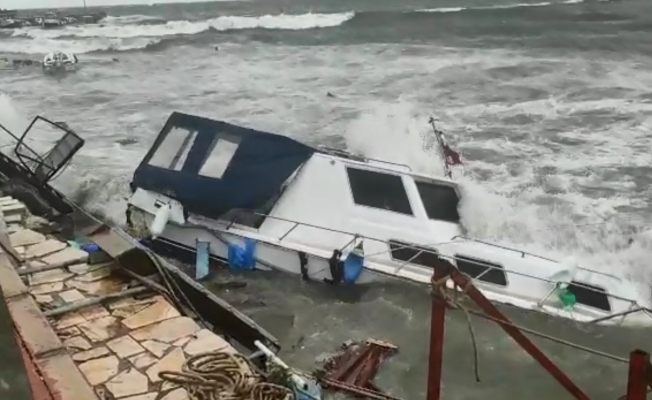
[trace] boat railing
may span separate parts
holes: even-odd
[[[411,167],[407,164],[395,162],[362,156],[351,153],[345,150],[333,148],[325,146],[319,146],[319,149],[323,151],[327,154],[356,161],[361,162],[373,161],[377,163],[390,165],[397,166],[405,168],[409,171],[412,171]]]
[[[479,243],[501,249],[515,252],[520,253],[522,258],[526,258],[524,257],[527,256],[544,260],[552,262],[559,263],[559,261],[551,258],[545,257],[529,252],[497,244],[482,240],[461,235],[456,235],[451,239],[461,239],[474,242]],[[584,267],[578,266],[577,269],[600,275],[620,280],[621,278],[615,275],[595,270],[589,269]]]
[[[516,249],[464,236],[454,236],[450,241],[434,243],[427,245],[401,244],[392,248],[388,240],[326,227],[320,226],[262,213],[254,212],[254,214],[265,218],[286,222],[292,224],[277,240],[282,241],[298,227],[305,227],[351,236],[351,240],[340,249],[342,251],[352,244],[357,238],[387,244],[388,250],[371,254],[366,254],[367,257],[390,253],[395,250],[406,249],[418,250],[416,254],[397,268],[397,272],[422,254],[427,253],[452,261],[466,261],[455,256],[443,255],[436,250],[424,247],[457,243],[461,240],[472,241],[489,245],[556,263],[560,263],[553,259],[543,257]],[[642,312],[652,319],[652,309],[640,306],[636,300],[616,295],[605,290],[599,290],[595,287],[586,285],[579,282],[573,282],[574,285],[589,291],[603,295],[607,297],[631,304],[628,310],[614,313],[594,319],[590,323],[604,321],[622,316],[624,321],[625,315]],[[473,263],[487,268],[475,277],[469,277],[473,283],[482,282],[481,278],[492,270],[496,270],[554,285],[551,289],[537,304],[541,307],[546,300],[557,290],[562,282],[547,278],[504,268],[480,261],[475,259]],[[577,269],[604,276],[611,277],[621,280],[618,277],[587,268],[579,267]],[[226,228],[228,229],[234,224],[232,223]]]

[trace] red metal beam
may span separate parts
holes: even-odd
[[[640,350],[636,350],[630,353],[628,382],[627,387],[627,400],[646,400],[647,396],[647,388],[652,370],[650,367],[650,357],[648,353]]]
[[[445,324],[445,318],[447,305],[444,299],[439,296],[437,292],[433,292],[432,296],[431,315],[430,347],[429,354],[428,385],[427,400],[441,400],[441,384],[443,355]],[[433,277],[433,281],[438,282],[446,278],[449,274],[449,267],[446,264],[442,265],[436,265]]]
[[[340,381],[357,386],[368,388],[371,382],[378,370],[380,365],[389,353],[393,352],[398,348],[390,344],[371,339],[368,339],[365,344],[340,367],[326,376],[328,378],[336,381]]]
[[[505,316],[474,286],[470,279],[455,268],[450,268],[450,276],[453,282],[465,291],[466,295],[474,301],[484,312],[498,323],[503,329],[508,334],[569,392],[574,397],[579,400],[589,400],[588,396],[552,361],[526,336],[517,328],[513,326],[506,316]]]

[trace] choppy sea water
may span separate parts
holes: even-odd
[[[37,67],[0,71],[0,123],[19,131],[34,114],[66,122],[88,141],[56,185],[83,205],[121,223],[131,175],[171,111],[183,111],[284,134],[311,143],[344,147],[373,157],[407,163],[420,172],[440,173],[440,162],[429,135],[428,115],[437,115],[451,142],[465,157],[465,167],[456,173],[464,188],[463,220],[473,235],[559,258],[573,256],[586,266],[622,274],[639,283],[641,292],[650,294],[652,244],[649,239],[652,105],[652,41],[652,2],[644,0],[617,1],[419,0],[400,1],[289,1],[270,0],[107,8],[109,16],[101,26],[71,27],[59,30],[18,29],[0,32],[0,57],[39,59],[52,49],[77,52],[83,68],[61,79],[44,76]],[[398,344],[401,352],[383,366],[378,383],[393,394],[408,399],[425,398],[429,309],[428,291],[404,282],[343,290],[280,275],[258,273],[237,277],[248,282],[248,288],[221,293],[278,335],[285,346],[284,358],[298,366],[311,369],[317,356],[335,349],[343,340],[374,337]],[[571,398],[498,328],[484,321],[474,321],[479,348],[481,384],[474,381],[471,344],[464,314],[448,313],[444,391],[448,400],[520,397],[541,400]],[[600,328],[579,325],[504,307],[513,318],[525,325],[624,357],[635,347],[649,348],[650,328]],[[626,365],[537,340],[594,399],[615,399],[625,393]]]

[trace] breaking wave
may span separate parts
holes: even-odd
[[[417,10],[417,12],[424,12],[445,13],[480,10],[497,10],[517,8],[536,7],[542,7],[554,5],[567,4],[577,4],[582,3],[586,0],[568,0],[560,2],[548,2],[526,3],[520,3],[497,5],[478,7],[444,7],[438,8]]]
[[[107,17],[102,24],[83,26],[71,26],[54,30],[46,30],[35,28],[23,28],[14,30],[10,37],[0,43],[0,52],[12,53],[43,54],[55,49],[79,54],[102,51],[130,51],[155,47],[165,39],[198,34],[210,31],[224,31],[254,29],[291,30],[302,30],[335,27],[355,17],[355,12],[328,14],[309,13],[296,15],[225,16],[199,21],[178,20],[166,21],[159,18],[140,15],[134,15],[119,17]]]
[[[103,19],[101,23],[108,24],[124,25],[129,24],[144,24],[160,22],[163,23],[167,22],[163,19],[155,16],[147,15],[127,15],[125,16],[108,16]]]
[[[117,38],[156,37],[179,35],[192,35],[211,30],[222,31],[246,29],[261,29],[300,30],[332,27],[340,25],[354,17],[354,12],[333,14],[316,14],[312,13],[296,15],[267,15],[255,17],[245,16],[224,16],[201,21],[176,20],[158,24],[136,24],[139,22],[152,20],[144,16],[135,16],[115,18],[111,19],[110,23],[91,26],[72,26],[57,30],[25,29],[19,29],[12,33],[14,37],[28,36],[35,39],[46,38],[73,37],[87,38],[92,37]]]
[[[398,37],[404,36],[410,40],[418,40],[423,35],[432,35],[427,27],[433,22],[425,20],[427,14],[438,19],[440,24],[449,24],[451,29],[442,29],[439,36],[452,32],[458,34],[457,26],[464,23],[456,19],[469,19],[469,29],[464,30],[467,36],[491,36],[495,31],[486,32],[480,27],[476,27],[477,12],[492,13],[503,12],[513,15],[515,9],[525,8],[536,9],[550,7],[553,12],[529,17],[544,26],[551,21],[560,20],[560,8],[587,3],[591,0],[553,0],[542,2],[521,2],[473,7],[448,7],[416,10],[394,11],[349,11],[326,13],[283,14],[254,16],[236,15],[226,15],[205,19],[190,19],[167,20],[160,16],[151,16],[138,14],[121,16],[108,16],[98,25],[69,26],[59,29],[20,28],[3,34],[3,39],[0,43],[0,52],[42,54],[56,49],[78,53],[113,51],[159,50],[179,39],[186,41],[189,37],[214,33],[233,33],[264,29],[268,34],[255,36],[256,39],[274,37],[294,31],[343,27],[342,34],[343,40],[353,40],[359,35],[365,39],[371,35],[376,38],[389,36],[394,40]],[[338,33],[330,32],[326,35],[311,35],[318,38],[338,38]],[[579,22],[584,18],[593,19],[596,15],[591,15],[577,17]],[[442,13],[449,13],[445,21],[441,21]],[[526,17],[522,25],[528,25]],[[282,36],[289,39],[297,36]],[[608,0],[597,0],[602,3]],[[622,30],[628,27],[620,26]]]
[[[8,53],[39,54],[45,54],[50,52],[54,49],[61,51],[79,54],[101,51],[125,51],[145,49],[158,44],[162,40],[154,38],[144,38],[139,38],[120,39],[114,38],[93,38],[90,40],[58,40],[43,38],[28,40],[8,40],[0,42],[0,52]]]

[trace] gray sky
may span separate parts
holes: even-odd
[[[0,0],[0,8],[13,9],[42,8],[73,7],[83,6],[83,0]],[[89,6],[104,6],[124,4],[148,4],[151,2],[147,0],[86,0],[86,4]],[[198,0],[152,0],[153,3],[169,3],[192,2]]]

